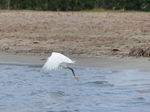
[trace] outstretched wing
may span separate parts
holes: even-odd
[[[63,67],[67,67],[69,63],[70,64],[74,63],[74,61],[73,61],[67,57],[62,54],[54,52],[53,52],[51,56],[49,57],[47,61],[43,67],[43,69],[48,70],[61,69]]]

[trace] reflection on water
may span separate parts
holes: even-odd
[[[74,79],[72,74],[70,70],[65,69],[60,71],[43,71],[41,68],[42,65],[27,64],[17,63],[9,63],[1,62],[0,67],[0,108],[1,112],[150,112],[150,74],[147,72],[142,72],[138,70],[111,69],[109,68],[84,67],[74,66],[73,67],[76,73],[80,80],[79,82]]]

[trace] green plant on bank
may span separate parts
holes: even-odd
[[[114,10],[135,10],[146,11],[150,11],[150,0],[0,0],[0,9],[14,9],[37,10],[44,10],[61,11],[73,11],[90,10],[97,9]]]

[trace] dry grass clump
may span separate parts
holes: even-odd
[[[150,45],[141,45],[143,46],[134,47],[130,50],[129,55],[130,56],[143,57],[150,57]]]

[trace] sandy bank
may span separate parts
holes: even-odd
[[[149,45],[150,41],[149,37],[150,35],[150,13],[142,13],[138,12],[136,13],[128,12],[124,13],[102,12],[52,12],[48,11],[44,12],[38,11],[0,11],[0,51],[3,51],[11,53],[30,53],[35,54],[37,53],[42,55],[45,54],[49,54],[54,51],[56,51],[67,55],[88,56],[114,55],[127,55],[134,46],[145,46]]]
[[[107,67],[116,68],[120,68],[139,69],[149,71],[150,65],[149,58],[142,58],[128,57],[130,50],[136,46],[140,47],[143,46],[148,46],[150,42],[150,13],[140,12],[133,13],[129,12],[122,13],[104,12],[52,12],[48,11],[44,12],[40,11],[0,11],[0,61],[6,61],[34,63],[39,63],[44,64],[45,61],[40,60],[49,56],[53,51],[62,53],[70,57],[71,59],[76,60],[76,65],[84,66]]]

